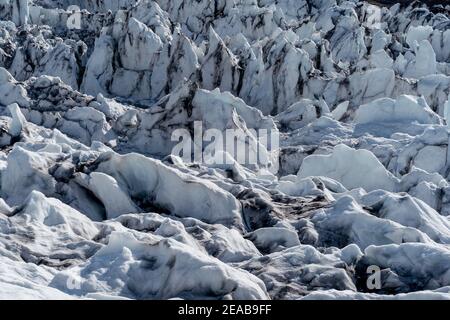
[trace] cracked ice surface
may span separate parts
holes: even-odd
[[[450,176],[449,147],[450,99],[450,7],[371,1],[392,5],[374,8],[369,2],[352,0],[103,0],[0,0],[0,270],[0,298],[41,299],[170,299],[450,299]],[[231,129],[255,142],[258,129],[273,132],[280,138],[276,151],[258,142],[257,147],[266,161],[246,166],[226,152],[215,154],[230,160],[225,163],[191,160],[171,154],[179,141],[172,138],[176,128],[191,134],[198,123],[219,135]],[[193,147],[206,152],[212,144]],[[374,278],[367,270],[377,267]],[[83,10],[68,10],[72,4]]]

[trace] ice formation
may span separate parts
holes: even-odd
[[[0,0],[0,270],[0,298],[48,299],[450,299],[450,165],[449,160],[450,92],[450,6],[416,2],[380,6],[358,0],[103,0]],[[232,129],[238,140],[259,155],[257,163],[244,163],[228,148],[215,149],[219,137]],[[272,133],[279,141],[261,142],[260,132]],[[188,134],[193,145],[179,145]],[[183,157],[172,151],[183,149]],[[198,136],[198,123],[204,135]]]

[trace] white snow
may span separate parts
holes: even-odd
[[[15,103],[8,106],[8,109],[12,116],[12,121],[9,130],[9,134],[10,132],[11,136],[16,137],[20,135],[25,124],[26,124],[26,120],[22,113],[21,112],[19,107],[17,103]]]
[[[158,161],[136,154],[120,155],[108,152],[105,156],[105,161],[100,164],[99,171],[110,175],[116,179],[120,186],[126,189],[130,197],[142,197],[144,201],[148,199],[161,208],[181,217],[193,217],[209,223],[220,223],[230,226],[242,227],[242,221],[239,203],[231,194],[210,182],[202,180],[169,167]]]
[[[75,181],[84,187],[92,191],[101,201],[105,207],[108,220],[109,219],[113,219],[123,214],[139,212],[138,210],[130,198],[119,186],[116,180],[110,176],[100,172],[92,172],[89,176],[80,174],[76,177]]]
[[[256,247],[261,249],[262,251],[269,252],[281,251],[283,249],[300,245],[300,241],[296,232],[285,228],[274,227],[270,228],[261,228],[246,235],[246,238],[250,239],[254,243]]]
[[[57,274],[50,285],[71,292],[79,296],[83,296],[89,293],[106,293],[133,298],[151,298],[158,299],[200,297],[212,296],[236,299],[264,299],[268,297],[262,281],[242,270],[233,268],[213,258],[207,256],[190,247],[173,240],[148,235],[145,241],[138,241],[132,234],[121,232],[113,232],[109,238],[108,245],[99,250],[87,264]],[[71,290],[67,286],[71,279],[78,280],[79,287]]]
[[[403,95],[396,99],[384,98],[379,99],[359,107],[355,114],[355,123],[360,124],[391,122],[401,122],[406,123],[415,121],[424,124],[440,124],[440,117],[434,113],[423,98]]]
[[[369,150],[356,150],[342,144],[333,148],[332,152],[327,155],[312,155],[305,158],[298,173],[298,178],[304,178],[312,176],[323,176],[331,178],[341,183],[348,189],[352,189],[361,187],[368,191],[379,189],[394,191],[398,182],[394,176],[386,170],[376,157]]]

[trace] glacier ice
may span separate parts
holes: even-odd
[[[449,161],[450,91],[450,6],[434,7],[419,1],[389,6],[354,0],[237,0],[103,0],[0,0],[0,270],[0,299],[450,299],[450,165]],[[248,146],[250,153],[241,158],[220,138],[233,131],[238,144]],[[369,269],[379,273],[379,287],[368,286]],[[262,132],[278,140],[263,141]],[[243,162],[256,154],[255,163]]]

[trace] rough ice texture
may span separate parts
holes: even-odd
[[[77,0],[0,0],[0,299],[211,299],[450,299],[450,187],[449,183],[450,65],[450,7],[428,7],[418,2],[381,8],[374,22],[368,2],[352,0],[260,0],[109,0],[99,1]],[[204,130],[213,129],[221,133],[230,128],[254,141],[260,128],[280,135],[278,151],[259,145],[265,164],[242,165],[227,152],[218,152],[231,161],[225,164],[195,162],[170,154],[178,142],[171,139],[175,129],[192,132],[195,123],[201,121]],[[368,267],[379,267],[379,287],[367,287]],[[80,12],[68,11],[69,5],[78,5]]]

